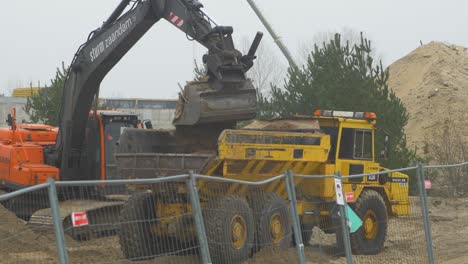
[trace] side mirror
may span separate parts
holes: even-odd
[[[13,119],[11,114],[9,113],[7,116],[6,123],[9,125],[7,126],[13,127]]]
[[[384,160],[387,160],[389,157],[388,150],[388,146],[389,138],[387,134],[385,137],[384,143],[384,147],[380,154],[380,158]]]
[[[380,153],[380,159],[385,160],[386,160],[386,154],[384,150],[383,149]]]
[[[144,121],[145,128],[148,129],[153,129],[153,126],[151,121],[149,120],[145,120],[147,121]]]

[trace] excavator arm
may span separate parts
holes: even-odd
[[[230,120],[241,120],[251,118],[255,115],[255,92],[250,81],[246,79],[245,74],[253,64],[256,49],[261,38],[261,33],[257,34],[249,54],[243,55],[233,47],[232,35],[233,31],[232,27],[213,26],[213,22],[202,10],[203,5],[195,0],[123,0],[103,25],[89,35],[88,39],[77,51],[71,64],[65,83],[61,108],[59,131],[55,148],[48,155],[48,162],[60,168],[61,180],[77,180],[84,171],[80,170],[81,156],[87,121],[93,102],[98,95],[100,83],[106,75],[149,29],[161,19],[165,19],[186,34],[188,39],[197,41],[209,50],[203,59],[207,69],[208,80],[202,88],[198,85],[188,85],[185,89],[180,112],[174,124],[183,126]],[[132,1],[133,5],[128,11],[124,12]],[[239,115],[228,114],[232,110]]]

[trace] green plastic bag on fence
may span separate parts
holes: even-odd
[[[357,231],[362,225],[363,223],[361,219],[359,217],[352,209],[352,208],[347,205],[346,206],[346,214],[348,219],[347,220],[348,225],[350,229],[350,232],[353,233]]]

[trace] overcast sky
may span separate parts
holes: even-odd
[[[372,39],[379,55],[389,65],[418,46],[420,40],[426,43],[434,40],[468,46],[468,21],[466,17],[468,6],[467,1],[445,0],[283,0],[256,0],[258,4],[293,53],[298,54],[301,46],[310,41],[317,32],[332,31],[339,30],[344,27],[365,32],[366,36]],[[77,47],[84,42],[89,32],[101,25],[118,3],[118,0],[82,0],[78,1],[64,0],[25,0],[21,1],[2,1],[0,20],[0,93],[7,93],[13,87],[19,85],[27,86],[31,82],[49,83],[50,78],[54,76],[55,70],[63,60],[68,65]],[[204,50],[197,44],[187,41],[186,36],[164,20],[160,20],[106,77],[101,86],[101,97],[175,98],[179,89],[176,82],[184,83],[192,78],[193,59],[200,60]],[[252,39],[256,31],[266,31],[245,0],[200,0],[205,6],[205,10],[218,24],[234,26],[234,35],[237,40],[247,37]],[[273,50],[279,53],[267,34],[264,40]]]

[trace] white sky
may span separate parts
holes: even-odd
[[[317,32],[340,30],[345,27],[364,32],[366,36],[372,39],[378,55],[388,64],[403,56],[418,46],[421,39],[425,44],[433,40],[468,46],[468,20],[466,16],[468,2],[451,0],[309,0],[255,0],[292,52],[298,54],[301,46],[310,41]],[[28,86],[31,81],[36,85],[39,80],[42,84],[48,83],[55,73],[55,69],[64,61],[68,65],[77,47],[84,42],[89,32],[101,25],[118,3],[118,0],[82,0],[78,1],[64,0],[23,0],[21,1],[2,1],[0,12],[0,93],[6,93],[17,85]],[[200,61],[204,50],[197,44],[187,41],[185,35],[162,19],[135,46],[107,76],[101,86],[101,97],[175,98],[179,89],[176,82],[184,83],[192,78],[193,59]],[[257,30],[265,32],[264,41],[279,54],[271,39],[245,0],[199,0],[206,6],[205,10],[218,24],[234,26],[234,36],[239,42],[244,36],[252,39]]]

